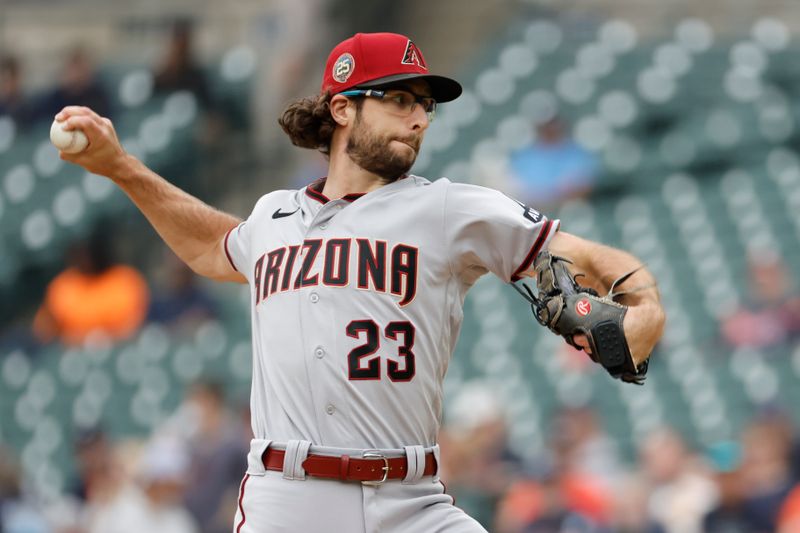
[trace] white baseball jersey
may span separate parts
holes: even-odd
[[[384,449],[415,445],[434,446],[440,425],[443,381],[462,323],[462,306],[467,290],[482,275],[490,271],[505,281],[515,280],[532,269],[533,260],[557,230],[559,224],[495,190],[441,179],[432,183],[421,177],[409,176],[366,194],[354,194],[330,201],[321,192],[324,182],[319,181],[298,191],[279,190],[261,197],[249,218],[227,234],[224,247],[234,268],[248,278],[251,293],[253,350],[253,370],[251,404],[254,437],[282,442],[297,439],[323,446]]]

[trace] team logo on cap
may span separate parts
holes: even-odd
[[[347,81],[354,71],[355,67],[355,62],[353,56],[349,53],[343,53],[336,61],[333,67],[332,76],[336,82],[343,83]]]
[[[402,64],[410,65],[415,64],[421,68],[427,70],[427,66],[425,62],[422,54],[418,47],[410,40],[409,40],[406,47]]]

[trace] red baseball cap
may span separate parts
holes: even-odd
[[[438,102],[447,102],[456,99],[462,92],[462,86],[453,79],[428,73],[428,68],[421,51],[407,36],[391,33],[359,33],[337,45],[331,52],[327,61],[321,88],[322,92],[330,91],[333,95],[352,88],[376,88],[400,81],[412,79],[424,79],[430,86],[433,98]]]

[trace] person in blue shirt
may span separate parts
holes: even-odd
[[[512,177],[517,194],[523,202],[551,206],[559,204],[568,199],[585,196],[591,191],[595,184],[599,170],[599,163],[595,155],[581,146],[567,135],[565,123],[556,115],[536,126],[536,138],[534,143],[512,154],[510,158],[510,166]]]

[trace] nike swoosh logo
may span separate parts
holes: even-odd
[[[299,211],[299,206],[295,211],[289,212],[281,212],[280,208],[273,213],[272,218],[275,219],[286,217],[290,216],[298,211]]]

